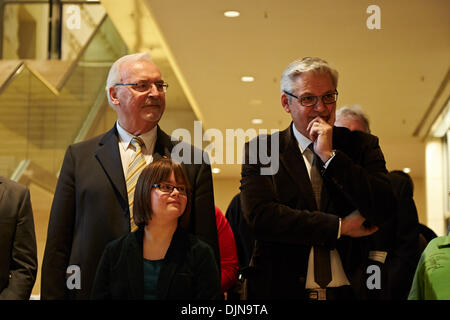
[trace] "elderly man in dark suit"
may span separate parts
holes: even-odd
[[[242,166],[241,197],[243,214],[253,230],[256,241],[250,264],[254,268],[248,278],[247,297],[263,299],[355,299],[363,284],[353,281],[360,278],[359,271],[367,256],[364,237],[374,233],[395,210],[395,199],[387,175],[384,158],[376,137],[360,132],[352,132],[345,128],[333,127],[336,107],[338,73],[323,60],[318,58],[306,58],[292,62],[283,73],[281,81],[281,103],[285,111],[291,115],[293,122],[286,130],[270,135],[256,137],[258,143],[246,143],[245,161]],[[279,153],[279,166],[255,158],[257,146],[270,150],[269,159],[277,159],[275,152]],[[264,170],[269,167],[277,170]]]
[[[27,187],[0,176],[0,300],[29,299],[34,284],[36,279],[37,267],[36,240],[32,208],[30,200],[30,194]]]
[[[42,272],[41,297],[45,299],[85,299],[89,298],[98,262],[107,243],[135,229],[132,217],[132,203],[136,180],[145,164],[162,157],[171,157],[172,148],[177,144],[157,125],[165,109],[165,92],[168,86],[162,79],[160,71],[147,54],[133,54],[121,58],[112,65],[107,79],[107,95],[110,103],[117,113],[119,119],[110,131],[102,135],[68,147],[63,163],[52,206]],[[215,216],[211,170],[207,163],[194,163],[194,159],[205,159],[203,152],[189,145],[193,161],[183,163],[192,188],[192,206],[188,229],[212,247],[219,264],[219,254]]]

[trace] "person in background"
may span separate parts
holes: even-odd
[[[216,223],[218,230],[218,237],[220,253],[221,267],[221,286],[222,292],[227,296],[229,291],[237,284],[238,278],[239,263],[235,239],[233,232],[226,218],[220,209],[215,205]]]
[[[0,300],[24,300],[29,299],[36,279],[37,267],[37,255],[35,231],[32,208],[29,191],[25,186],[0,176]]]
[[[334,127],[337,92],[338,73],[322,58],[307,57],[290,63],[281,76],[281,106],[292,118],[292,124],[284,130],[270,135],[261,135],[245,144],[245,155],[241,173],[241,196],[242,212],[256,239],[250,264],[254,269],[247,280],[247,299],[295,299],[324,300],[357,299],[357,287],[361,285],[354,280],[355,273],[367,256],[363,238],[373,233],[395,213],[395,198],[387,176],[384,158],[376,137],[344,128]],[[279,164],[255,157],[262,150],[256,150],[257,146],[265,146],[265,153],[270,150],[273,162],[278,159],[273,153],[279,154]]]
[[[415,268],[420,257],[419,238],[419,228],[418,215],[413,196],[413,181],[409,175],[401,171],[396,170],[389,172],[388,176],[394,189],[397,200],[397,213],[393,219],[379,229],[375,234],[370,237],[372,251],[369,252],[369,258],[374,261],[380,266],[383,276],[383,282],[379,291],[373,289],[367,291],[368,297],[375,299],[387,299],[406,300],[411,286]],[[343,107],[337,110],[335,125],[339,127],[346,127],[351,130],[361,131],[370,134],[371,132],[368,118],[360,107],[356,106],[350,107]]]
[[[190,212],[190,190],[189,181],[181,165],[173,162],[168,159],[164,159],[151,162],[142,172],[137,182],[134,200],[134,221],[138,227],[137,231],[125,235],[107,245],[98,266],[92,292],[92,299],[127,299],[169,300],[218,299],[220,295],[220,278],[213,251],[210,246],[193,235],[187,232],[186,225]]]
[[[248,275],[252,269],[249,265],[255,240],[251,228],[250,228],[242,215],[240,193],[239,193],[234,196],[227,209],[225,215],[233,232],[236,244],[239,263],[238,278],[237,285],[232,290],[227,293],[230,300],[240,300],[245,298],[243,288]]]
[[[208,159],[207,153],[184,142],[174,141],[160,128],[158,124],[165,110],[166,92],[168,85],[163,79],[159,68],[153,63],[148,54],[139,53],[124,56],[113,63],[108,75],[106,91],[109,103],[117,113],[117,121],[111,130],[104,134],[68,147],[58,180],[52,205],[42,268],[41,299],[88,299],[100,257],[107,243],[135,229],[133,214],[133,196],[137,179],[144,166],[156,159],[171,158],[175,147],[189,151],[191,157],[182,163],[191,186],[192,206],[188,230],[210,245],[214,251],[218,268],[220,268],[220,261],[214,207],[213,182],[209,160],[195,163],[194,159]]]
[[[430,241],[421,256],[415,272],[412,285],[408,296],[408,300],[450,300],[450,231],[447,236],[443,236],[434,238]]]

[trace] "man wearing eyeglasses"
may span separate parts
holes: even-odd
[[[111,130],[102,135],[80,143],[68,146],[55,193],[51,211],[42,271],[41,299],[89,299],[90,293],[98,262],[106,244],[126,233],[137,229],[132,216],[133,212],[134,191],[137,179],[144,166],[159,158],[165,157],[170,158],[172,149],[179,142],[172,142],[171,138],[158,125],[165,109],[165,93],[169,85],[163,81],[160,71],[147,54],[131,54],[118,59],[112,66],[108,75],[106,91],[109,103],[117,113],[117,121]],[[192,193],[191,215],[185,222],[189,230],[211,246],[214,250],[219,268],[219,252],[216,228],[211,169],[208,163],[196,164],[192,161],[183,164],[191,185]],[[193,161],[194,156],[205,159],[202,151],[189,145]]]
[[[309,57],[292,62],[283,73],[281,81],[281,103],[284,110],[292,116],[292,124],[285,130],[269,136],[257,137],[260,143],[279,144],[279,170],[263,176],[261,169],[271,164],[251,163],[252,142],[246,144],[246,157],[242,167],[241,196],[243,214],[252,229],[256,239],[250,264],[252,271],[248,277],[246,290],[248,299],[299,299],[322,300],[356,299],[366,284],[354,281],[361,272],[367,256],[367,245],[364,237],[371,234],[392,215],[395,209],[394,195],[387,176],[384,158],[376,137],[360,132],[352,132],[344,128],[334,127],[337,94],[338,73],[322,59]]]

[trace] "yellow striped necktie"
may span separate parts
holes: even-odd
[[[133,212],[134,194],[136,186],[137,181],[140,174],[144,168],[146,164],[145,158],[142,152],[142,147],[144,143],[142,139],[138,137],[134,137],[130,142],[135,148],[135,155],[131,160],[128,166],[126,181],[127,190],[128,194],[128,199],[130,215],[130,229],[133,233],[138,228],[135,224],[133,218]]]

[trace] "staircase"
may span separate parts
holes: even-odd
[[[58,175],[67,146],[78,140],[87,138],[96,132],[95,126],[102,123],[98,121],[90,122],[88,127],[85,123],[88,118],[96,118],[95,112],[111,114],[105,95],[105,86],[107,74],[113,61],[127,53],[127,48],[111,21],[105,14],[80,50],[78,56],[70,60],[0,60],[0,175],[9,177],[28,186],[30,190],[34,215],[38,253],[38,277],[32,293],[32,298],[38,298],[40,290],[40,274],[47,231],[50,208]],[[113,120],[105,125],[109,128],[113,125]]]

